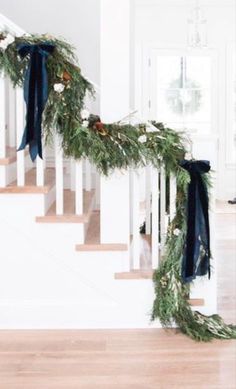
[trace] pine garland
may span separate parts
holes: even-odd
[[[177,177],[177,210],[176,215],[169,227],[165,251],[165,255],[153,277],[156,296],[153,306],[152,315],[152,320],[159,318],[163,326],[170,326],[175,322],[182,332],[196,340],[208,341],[215,337],[223,339],[236,338],[236,326],[226,325],[218,315],[205,316],[198,312],[193,312],[188,300],[190,286],[182,281],[180,269],[186,234],[186,217],[185,208],[187,188],[189,177],[186,171],[179,166],[179,161],[184,158],[186,151],[184,135],[164,126],[162,123],[152,122],[154,131],[150,131],[146,124],[134,125],[115,123],[104,124],[97,115],[89,115],[86,126],[81,114],[86,93],[94,93],[92,86],[86,78],[82,75],[75,56],[73,47],[63,40],[46,35],[27,35],[16,38],[3,49],[1,42],[8,36],[3,32],[0,36],[0,68],[12,81],[14,86],[23,86],[25,71],[28,65],[28,58],[21,60],[16,47],[21,43],[39,44],[47,42],[55,45],[55,51],[48,57],[47,65],[49,88],[49,96],[44,113],[44,133],[46,142],[50,142],[52,134],[55,130],[61,135],[64,154],[75,159],[88,158],[98,169],[102,173],[107,175],[115,169],[124,169],[152,164],[156,169],[163,165],[168,176],[172,173]],[[206,175],[206,184],[209,185]],[[179,234],[174,234],[177,229]]]
[[[177,210],[176,215],[172,222],[169,226],[164,258],[162,260],[158,268],[154,273],[153,279],[154,283],[156,297],[153,305],[152,314],[152,320],[159,318],[163,327],[171,327],[175,322],[181,331],[196,341],[209,341],[215,338],[220,339],[236,339],[236,326],[225,324],[222,318],[218,315],[206,316],[197,311],[193,311],[188,300],[190,292],[190,284],[183,282],[181,275],[181,264],[186,236],[186,217],[185,208],[187,188],[189,180],[189,175],[180,167],[177,171]],[[209,178],[205,173],[205,182],[209,189]],[[174,233],[178,231],[178,236]]]
[[[79,125],[72,137],[68,133],[64,132],[62,135],[63,149],[66,156],[78,159],[85,157],[89,159],[91,163],[93,163],[102,174],[107,175],[115,169],[126,169],[133,166],[134,167],[144,165],[144,160],[142,160],[142,150],[144,153],[144,146],[138,141],[139,133],[137,129],[131,125],[105,124],[103,125],[107,135],[103,135],[90,127],[87,128]]]
[[[58,39],[46,34],[44,35],[25,35],[20,37],[16,37],[14,41],[7,46],[6,50],[0,50],[0,68],[11,80],[14,86],[23,86],[25,70],[28,66],[29,57],[27,57],[23,60],[19,57],[17,48],[19,44],[25,43],[32,44],[41,44],[46,42],[55,45],[55,49],[52,54],[48,57],[47,66],[49,89],[49,97],[44,112],[44,120],[43,125],[46,142],[49,142],[54,129],[61,134],[67,133],[69,134],[74,133],[79,123],[81,123],[81,111],[84,105],[84,99],[87,92],[93,94],[94,92],[92,84],[81,74],[81,71],[77,64],[77,59],[74,53],[74,48],[62,39]],[[59,85],[63,90],[59,91],[55,90],[55,85]]]

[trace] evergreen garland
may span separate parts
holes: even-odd
[[[29,57],[22,60],[18,54],[18,45],[23,43],[34,44],[42,44],[46,42],[55,45],[55,49],[52,54],[48,57],[47,66],[49,89],[49,97],[44,112],[44,119],[43,124],[46,141],[49,141],[53,130],[57,130],[60,134],[69,133],[73,134],[81,120],[80,114],[84,104],[84,99],[87,91],[92,94],[94,93],[92,85],[81,73],[81,71],[77,64],[77,60],[74,54],[74,48],[62,39],[58,39],[46,34],[44,35],[25,35],[20,37],[16,37],[13,42],[9,44],[5,50],[0,50],[0,68],[11,80],[14,86],[23,86],[25,72],[28,65]],[[55,88],[59,85],[59,89]],[[4,38],[4,33],[1,34]]]
[[[46,35],[27,35],[16,38],[3,49],[1,42],[6,39],[7,34],[3,32],[0,36],[0,69],[9,76],[14,86],[23,86],[24,74],[28,64],[28,58],[21,60],[18,54],[17,47],[20,43],[38,44],[47,42],[55,45],[55,49],[48,59],[47,64],[49,87],[49,96],[44,113],[44,133],[46,141],[49,142],[54,129],[61,135],[63,150],[66,156],[78,159],[86,157],[97,167],[100,172],[106,175],[116,169],[144,166],[150,163],[155,167],[164,166],[168,177],[172,173],[177,177],[177,188],[176,215],[169,227],[164,258],[153,276],[156,296],[153,307],[152,320],[159,318],[163,326],[170,326],[175,322],[184,333],[196,340],[208,341],[214,338],[236,338],[236,330],[234,326],[226,325],[218,315],[208,317],[193,311],[188,301],[190,286],[182,281],[180,269],[186,234],[186,213],[185,208],[187,188],[189,181],[189,175],[178,164],[186,152],[184,135],[165,127],[162,123],[152,122],[155,130],[150,132],[146,124],[133,125],[116,123],[104,124],[97,115],[90,115],[85,122],[81,115],[85,95],[87,91],[93,94],[93,88],[87,79],[83,77],[74,54],[73,48],[63,40]],[[176,236],[176,231],[180,232]]]
[[[170,327],[175,323],[180,329],[184,333],[193,339],[199,341],[209,341],[215,338],[222,339],[236,339],[236,326],[225,324],[222,318],[218,315],[206,316],[197,311],[193,311],[189,301],[190,287],[190,283],[184,283],[181,276],[181,262],[183,254],[187,228],[186,223],[186,211],[185,206],[186,202],[187,186],[189,182],[189,174],[179,167],[176,174],[177,183],[176,215],[171,224],[169,225],[164,257],[158,268],[154,273],[153,278],[156,298],[155,298],[152,311],[152,320],[159,318],[163,327]],[[206,173],[204,177],[206,185],[210,188],[209,178]]]

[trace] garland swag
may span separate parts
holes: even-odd
[[[43,113],[42,120],[43,133],[46,142],[50,142],[53,128],[61,135],[63,150],[66,156],[78,159],[85,157],[95,164],[100,172],[106,175],[116,168],[120,169],[143,166],[150,163],[156,167],[164,166],[168,177],[171,173],[176,176],[177,182],[176,216],[169,226],[164,258],[156,271],[153,278],[156,296],[153,306],[152,315],[152,320],[159,318],[164,327],[170,326],[175,322],[179,327],[181,331],[195,340],[208,341],[214,338],[227,339],[236,337],[236,326],[226,325],[218,315],[206,316],[192,310],[188,300],[191,283],[183,281],[182,272],[182,265],[186,244],[187,233],[186,210],[187,198],[191,184],[190,176],[186,170],[186,166],[180,165],[186,153],[185,142],[183,135],[163,126],[163,123],[151,122],[155,130],[150,131],[148,126],[141,124],[134,126],[119,123],[103,124],[98,116],[90,114],[83,109],[84,99],[87,92],[93,94],[93,88],[89,81],[82,75],[75,56],[73,48],[66,42],[47,35],[27,35],[11,39],[9,34],[2,32],[0,36],[0,68],[11,80],[14,86],[23,86],[29,65],[30,57],[29,53],[23,56],[19,56],[19,47],[29,47],[47,44],[54,47],[46,61],[48,96]],[[201,184],[206,190],[209,186],[209,174],[202,172],[201,177]],[[209,251],[206,264],[208,269]]]

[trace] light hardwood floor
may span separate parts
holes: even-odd
[[[214,341],[210,343],[196,343],[174,330],[142,330],[56,331],[0,331],[0,389],[174,389],[236,389],[236,341]],[[229,213],[217,213],[216,218],[216,246],[215,261],[217,262],[219,275],[218,290],[219,311],[228,322],[236,321],[236,260],[235,255],[236,215]]]

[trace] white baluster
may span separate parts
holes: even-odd
[[[6,126],[5,128],[6,122],[6,117],[5,112],[6,114],[5,106],[6,108],[5,91],[5,80],[3,74],[0,74],[0,113],[1,111],[0,120],[0,158],[5,158],[6,154]]]
[[[44,174],[45,164],[45,160],[40,158],[41,157],[37,156],[36,163],[36,185],[39,186],[44,186]]]
[[[64,201],[63,180],[63,151],[61,145],[61,140],[58,134],[56,134],[55,139],[55,161],[56,167],[55,165],[56,171],[56,214],[58,215],[62,215],[64,211]]]
[[[171,222],[175,216],[176,210],[176,197],[177,191],[176,182],[176,178],[172,173],[170,176],[170,186],[169,184],[170,192],[170,199],[169,206],[170,222]]]
[[[131,257],[132,261],[133,269],[140,269],[140,233],[139,228],[140,230],[139,207],[139,179],[138,172],[135,170],[131,170],[130,173],[130,181],[131,187],[130,185],[131,195],[131,201],[130,205],[131,211],[131,221],[132,231],[131,229],[132,236]]]
[[[88,159],[86,159],[85,162],[85,190],[87,191],[91,191],[92,187],[92,174],[91,174],[92,172],[91,165]]]
[[[146,216],[145,220],[146,234],[151,234],[151,167],[149,166],[147,166],[145,170],[145,188],[146,206]]]
[[[160,205],[161,210],[160,214],[161,218],[160,222],[161,242],[161,247],[162,253],[164,248],[165,243],[166,229],[166,177],[165,170],[162,166],[161,171],[161,180],[160,182],[161,186]]]
[[[24,130],[25,117],[24,112],[24,103],[23,92],[22,88],[17,87],[16,90],[16,121],[17,147],[19,147],[21,143]],[[20,186],[24,186],[25,184],[25,154],[24,150],[22,150],[17,152],[17,185]]]
[[[152,198],[152,236],[151,234],[152,242],[152,268],[155,269],[157,268],[159,261],[159,173],[157,169],[153,167],[152,172],[151,188]]]
[[[95,179],[95,209],[99,209],[100,207],[100,176],[99,172],[96,172]]]
[[[83,213],[83,166],[82,161],[76,161],[75,166],[75,211],[76,215],[79,215]]]
[[[9,142],[9,146],[13,148],[14,147],[16,146],[16,92],[12,84],[9,79],[8,84],[8,99],[9,103],[8,112],[8,124]]]
[[[7,146],[9,146],[9,107],[10,103],[9,96],[9,80],[6,76],[5,78],[5,130],[6,142],[5,140],[6,148],[6,155],[7,153]]]
[[[71,158],[70,161],[70,189],[71,191],[75,191],[75,164],[76,164],[75,160]]]

